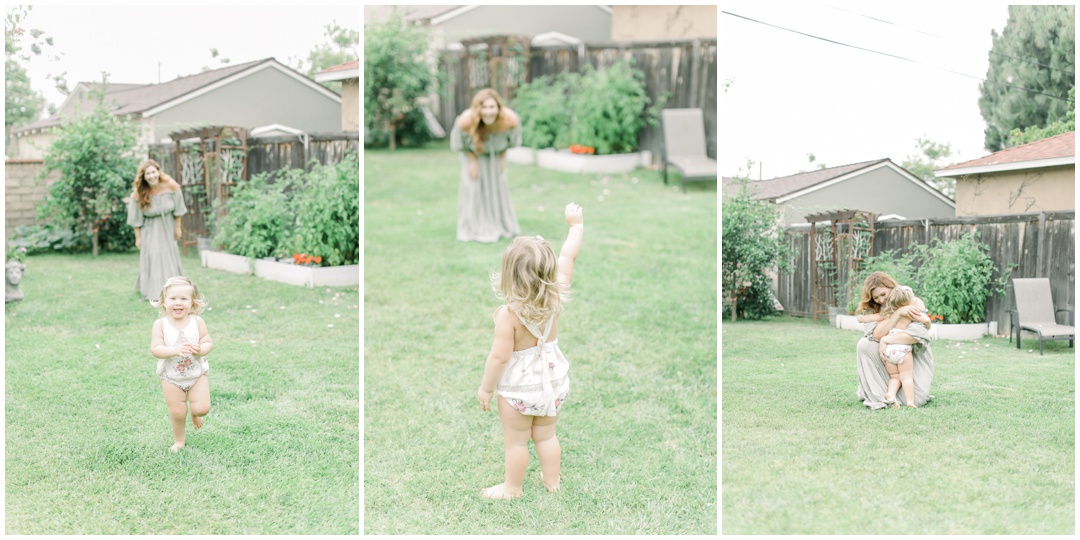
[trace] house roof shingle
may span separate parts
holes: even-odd
[[[184,95],[257,65],[274,60],[273,57],[254,61],[182,77],[161,84],[139,84],[107,83],[104,101],[112,105],[112,112],[119,115],[143,112]],[[53,117],[17,127],[14,131],[19,133],[31,130],[61,125],[61,118]],[[86,100],[77,105],[77,110],[83,112],[91,112],[97,103],[93,100]],[[80,82],[91,90],[99,89],[102,83],[98,82]]]
[[[853,172],[885,162],[890,160],[886,158],[829,168],[766,180],[747,182],[756,199],[776,199],[802,190],[818,184],[844,176]],[[729,177],[724,177],[722,181],[725,194],[733,194],[737,186],[734,179]]]
[[[989,167],[1071,157],[1075,157],[1075,130],[1015,147],[1002,150],[984,157],[948,166],[937,171],[944,171],[982,167]]]

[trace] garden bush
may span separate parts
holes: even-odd
[[[650,107],[650,101],[643,81],[644,77],[641,71],[633,68],[631,62],[619,60],[605,70],[597,70],[588,65],[584,68],[579,89],[573,95],[569,105],[573,113],[569,131],[570,142],[595,148],[597,154],[601,155],[633,152],[637,150],[639,131],[647,125],[656,125],[664,99],[660,99]]]
[[[124,199],[130,195],[139,160],[135,152],[138,129],[130,120],[113,114],[105,105],[103,95],[98,93],[96,107],[91,112],[79,115],[65,125],[56,139],[45,152],[42,177],[55,170],[60,171],[60,178],[51,185],[45,202],[38,210],[39,217],[50,221],[59,229],[69,229],[78,237],[87,238],[94,256],[100,251],[127,251],[134,248],[134,231],[126,222],[127,210]]]
[[[994,294],[1004,295],[1009,275],[1014,267],[1007,268],[996,280],[993,275],[996,271],[986,245],[977,241],[977,234],[965,233],[960,238],[945,242],[934,239],[931,246],[921,245],[915,248],[922,263],[917,272],[920,288],[918,294],[924,301],[929,312],[941,316],[945,324],[965,324],[985,322],[985,302]]]
[[[255,258],[262,258],[270,256],[283,257],[287,249],[285,243],[292,231],[292,223],[295,218],[285,196],[286,182],[269,182],[272,172],[255,175],[235,189],[226,203],[214,202],[214,210],[220,217],[215,220],[216,233],[213,238],[213,243],[218,249],[237,255]]]
[[[220,249],[233,254],[256,258],[270,257],[292,259],[294,254],[302,253],[319,258],[323,267],[359,263],[359,162],[357,154],[349,153],[339,162],[328,166],[312,161],[309,173],[300,168],[259,174],[241,186],[223,206],[215,203],[215,213],[222,209],[222,215],[215,220],[216,234],[212,242]]]
[[[597,155],[635,152],[638,147],[638,133],[647,125],[656,125],[666,97],[662,97],[652,104],[643,82],[644,77],[641,71],[633,68],[632,61],[619,60],[606,69],[598,70],[587,64],[580,73],[563,73],[556,77],[543,76],[517,89],[513,107],[522,119],[524,145],[537,149],[550,147],[565,148],[571,145],[580,145],[594,148]]]
[[[89,237],[85,235],[77,235],[71,230],[57,228],[50,224],[30,225],[17,226],[11,231],[8,246],[16,248],[25,248],[28,255],[44,253],[72,253],[85,252],[91,250],[91,242]]]
[[[571,120],[570,97],[580,88],[580,77],[577,73],[564,72],[556,76],[542,76],[518,88],[513,101],[513,108],[521,118],[523,146],[538,149],[569,146],[569,128]]]
[[[315,165],[301,186],[293,186],[293,204],[296,214],[295,231],[292,241],[292,251],[321,257],[321,264],[327,266],[358,264],[360,240],[359,233],[359,160],[356,154],[350,153],[339,163],[326,166]]]
[[[994,294],[1004,295],[1009,276],[1016,266],[1009,267],[996,278],[992,276],[997,271],[988,253],[988,247],[977,240],[977,234],[965,233],[959,238],[944,242],[934,238],[930,245],[922,244],[914,246],[909,252],[902,254],[897,250],[886,251],[867,259],[861,272],[854,276],[850,284],[851,294],[847,307],[849,313],[854,313],[860,299],[862,282],[873,271],[883,271],[896,280],[898,284],[910,286],[918,297],[923,300],[930,314],[939,316],[944,324],[963,324],[984,322],[986,301]]]

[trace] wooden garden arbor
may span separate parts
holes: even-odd
[[[182,217],[183,233],[181,244],[186,257],[188,245],[197,245],[197,238],[209,236],[207,219],[215,201],[225,202],[228,198],[229,189],[238,182],[247,179],[248,130],[242,127],[228,126],[208,126],[170,133],[170,137],[176,144],[176,167],[188,212]],[[184,141],[198,138],[198,143],[184,145]]]
[[[811,308],[815,323],[819,314],[828,314],[828,307],[845,306],[848,301],[848,282],[861,271],[865,260],[873,255],[873,247],[875,215],[869,212],[847,209],[810,214],[804,217],[810,224],[810,237],[811,285],[812,295]]]
[[[493,88],[505,102],[511,101],[518,87],[528,81],[531,40],[528,36],[516,35],[498,35],[462,40],[461,44],[465,47],[464,66],[466,75],[465,86],[466,99],[470,100],[475,92],[483,88]]]

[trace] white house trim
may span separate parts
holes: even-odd
[[[463,6],[430,19],[430,25],[434,26],[442,23],[448,20],[481,7],[487,7],[482,5],[474,5],[470,6]],[[595,5],[593,6],[610,15],[613,14],[613,9],[605,5]],[[566,7],[571,7],[574,5],[570,5]]]
[[[915,177],[905,170],[899,167],[890,161],[885,161],[871,167],[857,170],[836,178],[803,189],[776,199],[776,203],[781,204],[785,203],[791,200],[813,192],[839,183],[883,167],[888,167],[901,174],[902,176],[955,209],[955,203],[950,199],[931,187],[923,181]]]
[[[985,165],[963,168],[940,170],[934,172],[935,176],[940,177],[955,177],[967,175],[993,173],[1068,165],[1075,165],[1075,156],[1067,156],[1063,157],[1038,160],[1034,160]]]
[[[256,73],[266,69],[275,69],[316,90],[336,103],[341,104],[341,97],[335,93],[279,63],[275,60],[270,60],[222,79],[149,109],[143,112],[143,117],[151,117],[159,113],[201,96]]]
[[[435,17],[429,21],[432,26],[440,24],[450,19],[484,6],[478,5],[473,5],[471,6],[463,6]]]
[[[360,72],[359,65],[357,68],[345,70],[341,70],[325,73],[315,74],[315,82],[320,82],[335,81],[349,79],[358,79]]]

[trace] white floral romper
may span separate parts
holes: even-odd
[[[567,400],[569,393],[568,361],[559,348],[556,339],[550,342],[546,341],[554,320],[554,315],[546,324],[542,333],[537,326],[523,322],[533,336],[538,338],[537,345],[523,350],[513,351],[497,387],[497,393],[521,414],[533,416],[556,416],[563,403]]]
[[[157,375],[162,379],[186,391],[190,389],[201,376],[209,373],[209,366],[206,357],[184,356],[175,356],[165,359],[159,359],[157,365]],[[163,320],[164,343],[168,346],[175,346],[183,344],[199,344],[199,329],[194,317],[189,317],[190,321],[187,327],[182,332],[175,329],[167,320]]]

